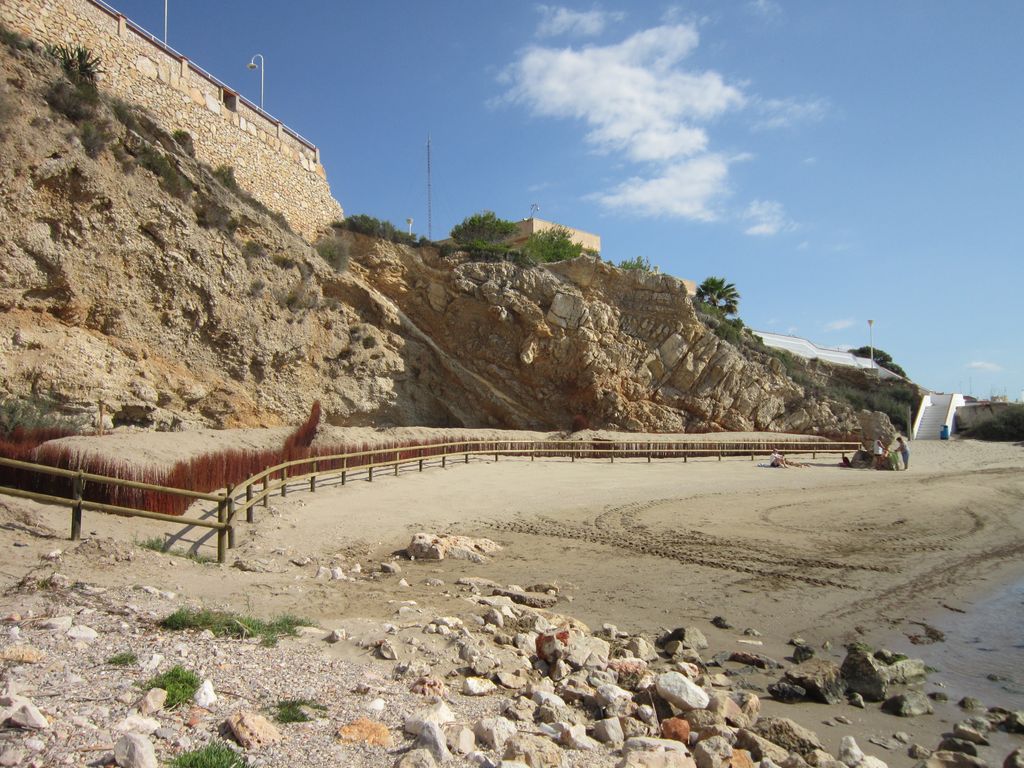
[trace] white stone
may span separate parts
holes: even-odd
[[[195,693],[193,697],[194,702],[199,706],[205,708],[209,708],[218,700],[212,682],[207,678]]]
[[[540,706],[548,705],[554,707],[566,707],[566,702],[559,696],[549,691],[543,690],[534,690],[531,697],[534,702]]]
[[[137,733],[128,733],[121,737],[115,745],[114,752],[115,762],[122,768],[158,768],[158,763],[153,745],[147,737]]]
[[[594,725],[593,733],[596,740],[608,744],[618,744],[623,742],[624,738],[624,733],[622,729],[620,720],[616,717],[611,717],[597,721]]]
[[[515,723],[503,717],[481,719],[473,726],[473,732],[482,745],[494,750],[500,750],[504,748],[506,742],[516,734],[518,729]]]
[[[683,711],[687,711],[706,708],[709,702],[709,694],[679,672],[670,671],[659,676],[656,682],[656,689],[662,697]]]
[[[432,722],[442,726],[455,721],[454,714],[445,702],[439,701],[430,707],[420,711],[406,718],[404,724],[404,731],[413,735],[419,735],[425,723]]]
[[[145,695],[141,701],[139,706],[140,712],[143,716],[147,716],[162,710],[168,695],[166,690],[161,688],[151,688]]]
[[[156,719],[133,714],[125,718],[114,726],[115,730],[126,733],[139,733],[147,735],[154,733],[160,727],[160,723]]]
[[[427,721],[421,729],[416,744],[416,748],[427,749],[438,763],[445,763],[451,760],[452,756],[447,745],[447,740],[439,723]]]
[[[386,707],[385,701],[381,698],[375,698],[366,705],[366,710],[376,715],[382,714]]]
[[[462,688],[462,694],[470,696],[480,696],[489,694],[495,691],[497,687],[493,682],[486,678],[472,677],[465,678]]]
[[[34,730],[41,730],[49,727],[49,722],[46,718],[30,700],[17,694],[0,697],[0,723],[7,721],[18,727]]]
[[[97,631],[85,625],[77,625],[70,628],[66,634],[70,639],[86,643],[90,643],[96,640],[99,636]]]

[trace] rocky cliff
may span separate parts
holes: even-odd
[[[749,350],[742,352],[715,336],[696,315],[681,283],[669,276],[622,271],[590,258],[534,269],[443,255],[430,245],[414,249],[341,231],[329,233],[334,265],[237,188],[223,168],[214,173],[191,158],[184,136],[169,137],[127,105],[102,102],[84,117],[46,103],[64,74],[42,53],[0,46],[0,329],[0,397],[43,398],[66,411],[95,414],[101,400],[113,423],[175,428],[197,425],[238,426],[296,421],[319,398],[331,423],[567,428],[578,415],[594,426],[653,431],[752,429],[840,433],[857,429],[849,407],[807,397],[776,359]]]

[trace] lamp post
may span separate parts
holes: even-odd
[[[167,45],[168,35],[167,31],[168,29],[168,0],[164,0],[164,30],[163,41],[165,46]]]
[[[875,370],[874,357],[873,353],[874,349],[873,344],[873,319],[868,319],[869,330],[870,358],[871,364],[871,368],[874,373]]]
[[[255,54],[246,67],[251,70],[259,67],[260,71],[260,99],[259,106],[262,111],[264,107],[264,84],[265,64],[263,54]],[[260,60],[258,65],[256,62],[257,57]]]
[[[408,234],[412,236],[412,226],[414,221],[413,218],[406,218],[406,223],[408,227]]]

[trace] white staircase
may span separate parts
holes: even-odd
[[[965,403],[962,394],[930,394],[924,396],[920,410],[914,426],[913,440],[939,440],[943,426],[948,426],[951,434],[954,430],[954,415],[956,407]]]

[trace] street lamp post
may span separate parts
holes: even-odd
[[[163,41],[165,46],[167,45],[168,35],[167,31],[168,29],[168,0],[164,0],[164,30]]]
[[[260,99],[259,106],[262,111],[264,108],[264,84],[265,64],[263,54],[255,54],[246,67],[251,70],[259,67],[260,71]],[[260,60],[258,65],[256,62],[257,57]]]

